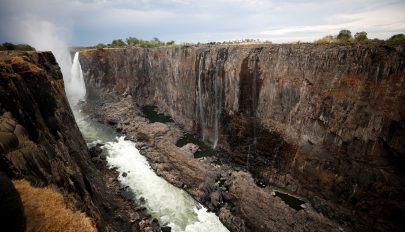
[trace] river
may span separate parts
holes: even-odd
[[[151,215],[159,220],[160,224],[170,226],[173,232],[209,232],[213,231],[218,232],[228,231],[226,227],[222,225],[218,217],[213,212],[207,212],[206,208],[196,201],[187,193],[183,190],[172,185],[162,178],[156,175],[148,163],[146,158],[142,156],[136,147],[134,142],[126,140],[124,136],[118,133],[111,127],[100,123],[90,118],[87,114],[83,113],[77,103],[77,99],[83,98],[83,95],[73,95],[68,93],[76,121],[83,136],[89,146],[93,146],[98,143],[104,144],[103,149],[106,153],[108,166],[111,168],[116,168],[120,174],[118,179],[122,185],[128,186],[130,191],[134,194],[136,202],[146,207]],[[77,80],[83,83],[79,61],[77,53],[73,62],[71,82]],[[125,177],[121,174],[128,173]],[[75,83],[70,83],[72,87]]]

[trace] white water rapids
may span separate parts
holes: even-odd
[[[102,147],[107,151],[107,162],[110,167],[116,167],[120,174],[119,179],[122,185],[128,186],[138,200],[142,197],[145,199],[144,205],[152,216],[158,218],[161,225],[166,225],[171,227],[173,232],[209,232],[213,231],[217,232],[228,231],[222,224],[214,213],[207,212],[207,209],[197,202],[183,190],[172,185],[162,178],[156,175],[149,165],[145,157],[141,155],[135,146],[134,142],[127,140],[122,136],[118,135],[112,128],[94,121],[87,115],[82,112],[77,104],[78,100],[83,99],[85,91],[82,73],[78,57],[79,55],[77,52],[73,62],[71,82],[66,84],[71,88],[68,92],[73,93],[68,95],[78,125],[86,141],[90,146],[99,143],[106,144]],[[128,173],[126,177],[120,175],[124,172]]]

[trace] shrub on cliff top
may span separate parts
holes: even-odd
[[[387,42],[392,43],[405,43],[405,35],[403,34],[398,34],[391,36],[387,41]]]
[[[117,40],[113,40],[111,44],[111,46],[115,48],[120,47],[125,47],[128,45],[121,39],[115,39]]]
[[[135,37],[128,37],[126,40],[128,46],[133,47],[139,46],[140,47],[157,47],[170,46],[175,45],[175,41],[164,42],[159,39],[160,38],[155,37],[151,40],[148,41],[148,40],[139,39]]]
[[[100,43],[96,45],[95,48],[100,49],[106,48],[108,46],[102,43]]]
[[[344,29],[340,31],[336,38],[340,41],[343,42],[349,42],[352,38],[351,31],[346,29]]]
[[[354,40],[357,42],[366,41],[368,40],[367,35],[367,33],[363,31],[361,32],[357,32],[354,36]]]

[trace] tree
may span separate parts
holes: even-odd
[[[129,47],[130,46],[136,46],[140,44],[141,42],[141,40],[135,37],[128,37],[126,40],[126,41]]]
[[[102,49],[107,47],[108,46],[102,43],[100,43],[95,46],[97,49]]]
[[[0,50],[10,50],[27,51],[35,51],[35,48],[27,44],[14,44],[7,42],[6,42],[1,45],[0,46]]]
[[[111,44],[112,47],[125,47],[127,44],[121,39],[115,39],[117,40],[113,40]]]
[[[392,36],[386,41],[391,42],[405,42],[405,35],[403,34],[397,34]]]
[[[363,31],[361,32],[357,32],[354,36],[355,41],[357,42],[364,41],[368,40],[367,35],[367,33]]]
[[[351,31],[346,29],[342,29],[344,30],[341,30],[337,36],[337,38],[339,41],[346,42],[350,41],[351,37],[352,39]]]
[[[1,45],[5,48],[7,49],[5,50],[15,50],[16,46],[14,44],[7,42],[6,42]]]

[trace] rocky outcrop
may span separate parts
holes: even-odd
[[[154,104],[164,110],[187,130],[200,134],[203,140],[214,147],[220,147],[228,151],[235,162],[246,166],[255,177],[263,178],[270,183],[307,197],[311,201],[320,198],[330,203],[330,208],[342,210],[375,230],[401,230],[405,207],[403,170],[405,147],[404,99],[405,65],[405,45],[390,46],[370,44],[340,45],[287,44],[276,45],[152,48],[87,50],[81,52],[81,62],[89,95],[93,99],[105,99],[131,95],[139,105]],[[325,207],[315,207],[320,212],[334,218]]]
[[[116,101],[86,104],[83,110],[94,118],[102,122],[115,122],[114,127],[129,139],[136,141],[136,145],[141,154],[147,158],[150,165],[156,174],[164,178],[174,185],[185,190],[211,211],[215,212],[226,227],[232,232],[269,231],[302,231],[304,227],[306,231],[327,231],[358,230],[362,226],[357,224],[346,224],[351,222],[345,219],[338,223],[318,213],[314,208],[309,205],[298,212],[286,204],[279,198],[274,195],[274,191],[279,189],[254,181],[245,168],[230,163],[223,155],[207,157],[196,159],[191,155],[189,150],[175,145],[176,141],[182,137],[183,131],[173,122],[165,124],[158,122],[151,122],[146,119],[133,100],[131,95]],[[323,202],[315,201],[323,207]]]
[[[65,94],[64,85],[60,68],[51,52],[0,52],[0,170],[15,178],[25,178],[36,186],[43,186],[52,185],[57,187],[65,196],[67,202],[76,209],[83,210],[94,219],[100,231],[130,231],[136,228],[136,223],[131,224],[131,220],[137,215],[130,215],[131,211],[126,208],[130,204],[119,197],[119,187],[112,174],[107,174],[95,168],[87,149],[86,144],[77,126]]]

